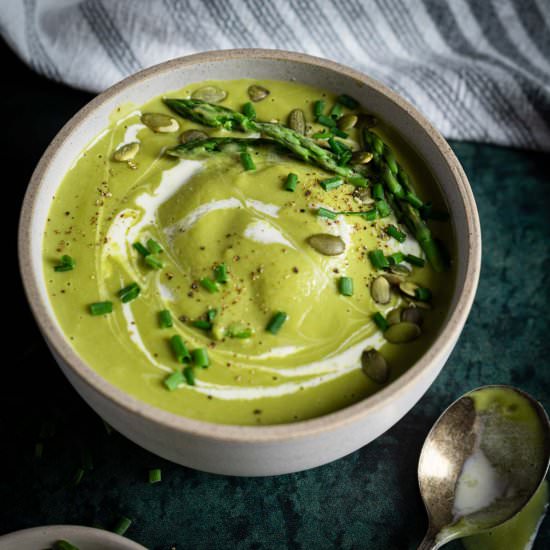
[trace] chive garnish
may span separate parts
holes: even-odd
[[[209,322],[214,322],[212,321],[216,318],[218,311],[218,310],[214,308],[209,308],[206,313],[206,317]]]
[[[73,477],[73,485],[77,485],[82,481],[85,471],[83,468],[79,467],[80,468],[77,468]]]
[[[369,183],[368,179],[358,175],[353,176],[347,177],[346,181],[350,184],[356,187],[368,187]]]
[[[163,252],[163,250],[161,246],[158,242],[151,238],[148,240],[146,244],[149,251],[153,254],[157,254]]]
[[[192,366],[188,366],[184,368],[183,373],[186,383],[193,386],[195,385],[195,371],[193,367]]]
[[[384,255],[382,251],[378,249],[369,251],[368,256],[371,263],[376,269],[383,269],[389,267],[389,263],[387,259]]]
[[[325,130],[313,134],[312,137],[315,139],[327,139],[331,137],[332,135],[331,131],[329,129],[325,129]]]
[[[241,152],[240,155],[242,165],[245,171],[249,171],[257,169],[256,168],[256,167],[253,160],[251,156],[248,152]]]
[[[382,200],[385,198],[382,184],[378,183],[377,183],[373,185],[372,190],[372,194],[373,198],[378,200]]]
[[[227,283],[228,281],[228,277],[227,268],[225,264],[221,263],[214,268],[214,275],[216,282],[223,284]]]
[[[346,276],[344,276],[339,278],[338,284],[339,292],[344,296],[353,296],[353,279]]]
[[[252,337],[252,330],[241,323],[231,323],[227,328],[226,333],[230,338],[245,339]]]
[[[357,109],[359,106],[359,102],[352,97],[346,94],[342,94],[337,98],[337,102],[345,107],[349,109]]]
[[[385,228],[385,232],[390,236],[396,239],[397,241],[403,243],[406,239],[406,234],[393,225],[389,225]]]
[[[252,102],[248,102],[244,104],[242,108],[242,112],[247,118],[251,120],[255,120],[256,118],[256,112]]]
[[[209,360],[207,350],[206,348],[197,348],[191,351],[191,356],[193,364],[197,367],[205,368],[209,366]]]
[[[285,190],[292,192],[294,192],[296,188],[298,181],[298,176],[294,173],[289,173],[287,176],[285,184]]]
[[[323,207],[319,207],[317,211],[317,216],[322,217],[333,220],[337,218],[338,213],[330,210]]]
[[[53,550],[79,550],[79,548],[69,542],[65,540],[59,540],[54,543],[53,547]]]
[[[144,257],[144,259],[145,263],[154,269],[162,269],[164,265],[162,261],[152,254],[150,254]]]
[[[207,277],[200,280],[200,282],[201,286],[211,293],[215,293],[219,291],[219,289],[215,281]]]
[[[420,267],[424,267],[426,261],[422,258],[411,254],[407,254],[405,257],[406,261],[415,266]]]
[[[144,257],[148,256],[151,252],[144,246],[139,242],[135,242],[132,246],[136,251]]]
[[[119,520],[115,526],[113,530],[114,533],[120,535],[124,535],[132,523],[132,520],[126,517],[122,516]]]
[[[207,331],[211,330],[212,326],[212,323],[208,321],[202,319],[198,319],[191,322],[191,325],[196,328]]]
[[[190,362],[191,356],[181,336],[179,335],[173,335],[170,339],[170,344],[176,358],[179,363],[185,363]]]
[[[376,208],[374,208],[366,212],[360,214],[364,219],[368,221],[372,221],[376,220],[378,216],[378,212]]]
[[[382,332],[384,332],[389,328],[389,324],[387,320],[385,318],[380,312],[377,312],[372,315],[373,320],[378,327]]]
[[[419,287],[415,289],[415,298],[421,301],[427,301],[431,300],[432,296],[430,289],[421,287]]]
[[[319,182],[322,188],[326,191],[332,190],[337,188],[341,186],[344,182],[342,178],[339,176],[333,176],[335,177],[328,178]]]
[[[389,260],[390,265],[396,265],[404,261],[405,259],[405,255],[401,252],[399,251],[387,256],[388,262]]]
[[[160,311],[158,315],[160,328],[171,328],[173,325],[173,321],[171,313],[168,309],[165,309]]]
[[[330,112],[330,116],[334,119],[336,120],[338,119],[342,116],[343,112],[343,105],[339,103],[335,103]]]
[[[348,137],[349,137],[348,134],[337,127],[336,127],[332,129],[332,134],[335,136],[345,139]]]
[[[330,117],[323,115],[319,115],[316,119],[318,123],[319,123],[327,127],[332,128],[336,127],[336,123],[334,119]]]
[[[270,332],[272,334],[277,334],[288,317],[286,313],[282,311],[279,311],[273,315],[266,327],[266,331]]]
[[[148,471],[148,481],[150,484],[154,484],[160,482],[161,482],[162,478],[161,469],[156,468],[158,469],[152,469]]]
[[[379,200],[377,201],[376,202],[376,208],[378,212],[378,213],[381,218],[389,216],[391,214],[391,210],[388,204],[385,200]]]
[[[179,385],[184,382],[184,374],[179,370],[175,371],[166,377],[163,381],[164,386],[170,391],[176,390]]]
[[[76,262],[71,256],[67,255],[63,255],[60,259],[59,263],[54,266],[54,272],[64,272],[73,270],[76,264]]]
[[[129,285],[121,289],[118,293],[120,300],[124,303],[129,302],[137,298],[140,293],[141,289],[137,283],[134,282]]]
[[[326,104],[324,100],[318,100],[314,102],[313,107],[314,116],[317,118],[322,115],[323,115],[325,108]]]
[[[405,195],[404,199],[415,208],[419,209],[423,207],[423,203],[421,199],[416,195],[409,191],[404,194]]]
[[[105,301],[103,302],[98,302],[90,304],[89,308],[91,315],[96,316],[107,314],[111,313],[113,309],[113,303],[110,301]]]

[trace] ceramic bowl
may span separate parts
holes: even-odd
[[[169,61],[131,76],[96,97],[68,122],[48,147],[33,174],[24,202],[20,221],[19,248],[21,271],[28,300],[44,337],[60,367],[82,398],[113,427],[139,445],[171,461],[200,470],[230,475],[255,476],[289,473],[321,465],[353,452],[385,432],[407,413],[430,386],[444,365],[460,334],[474,299],[480,268],[481,241],[478,214],[470,186],[458,161],[445,140],[410,104],[386,87],[363,74],[333,62],[301,54],[270,50],[228,50],[198,54]],[[457,275],[453,298],[446,320],[433,344],[404,375],[369,398],[336,412],[314,419],[276,426],[231,426],[201,422],[163,411],[136,399],[107,382],[80,358],[60,328],[47,295],[42,264],[42,238],[51,199],[73,160],[109,123],[109,115],[118,105],[130,102],[142,104],[159,95],[183,87],[188,83],[211,79],[235,79],[239,78],[293,80],[355,97],[373,113],[394,127],[416,150],[431,170],[450,209],[457,250]]]

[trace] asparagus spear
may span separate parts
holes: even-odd
[[[270,145],[276,144],[277,143],[269,139],[253,138],[219,137],[210,137],[205,139],[196,139],[186,143],[182,144],[170,149],[166,150],[167,155],[175,157],[181,157],[185,156],[191,151],[199,149],[205,151],[219,151],[223,146],[233,144],[246,147],[247,146]]]

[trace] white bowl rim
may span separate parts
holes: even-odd
[[[464,171],[449,145],[437,130],[408,102],[383,84],[351,68],[326,59],[289,51],[264,49],[234,49],[209,51],[173,59],[148,68],[126,78],[95,97],[73,116],[56,135],[42,156],[33,173],[24,198],[19,222],[18,251],[21,274],[26,295],[37,323],[53,349],[88,386],[127,411],[169,428],[198,436],[234,442],[273,442],[311,436],[355,421],[378,408],[382,408],[397,395],[407,391],[426,370],[437,369],[437,365],[444,362],[449,352],[449,343],[454,341],[462,329],[474,299],[479,278],[481,261],[481,231],[475,200]],[[461,198],[465,205],[468,246],[467,275],[460,297],[439,334],[428,350],[409,369],[393,382],[367,398],[331,413],[310,419],[283,424],[258,426],[219,424],[189,418],[163,410],[138,399],[111,384],[85,363],[74,350],[50,313],[39,290],[37,280],[43,274],[31,269],[31,229],[38,188],[58,149],[94,110],[126,88],[144,82],[160,73],[192,65],[243,59],[264,59],[313,65],[352,78],[384,95],[397,105],[423,129],[445,159],[453,173]]]

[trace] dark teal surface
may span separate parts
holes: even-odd
[[[349,549],[396,550],[416,548],[427,524],[415,477],[421,443],[440,412],[462,393],[482,384],[502,383],[516,385],[537,397],[550,410],[550,295],[548,279],[550,271],[550,200],[547,156],[484,145],[452,143],[470,179],[478,205],[482,226],[484,247],[482,275],[476,302],[458,345],[438,379],[414,409],[391,430],[366,447],[335,463],[302,473],[271,478],[233,478],[199,473],[167,462],[147,452],[115,433],[108,435],[100,419],[82,401],[61,374],[40,337],[24,300],[15,265],[15,221],[27,180],[42,151],[58,129],[91,96],[47,82],[26,70],[5,51],[12,85],[3,95],[2,151],[18,165],[18,171],[2,182],[7,196],[10,261],[4,262],[8,288],[14,288],[12,305],[4,309],[4,319],[12,327],[4,344],[0,430],[4,466],[0,472],[0,534],[31,526],[66,523],[112,527],[121,514],[134,519],[127,536],[153,549],[263,549]],[[39,461],[33,456],[43,420],[54,422],[55,434],[42,438],[45,452]],[[81,464],[81,449],[90,451],[94,470],[87,471],[77,487],[71,480]],[[550,521],[546,519],[534,549],[550,548]],[[163,483],[148,485],[147,469],[162,467]],[[445,548],[462,548],[458,542]]]

